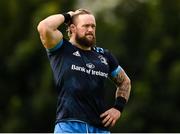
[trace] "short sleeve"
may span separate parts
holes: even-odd
[[[115,77],[121,70],[122,72],[122,69],[118,62],[118,61],[114,55],[112,55],[109,51],[105,53],[108,61],[109,67],[109,76],[111,77]]]
[[[46,51],[49,53],[52,53],[56,51],[62,47],[64,40],[63,42],[63,38],[59,43],[52,48],[48,49],[46,47]]]
[[[65,52],[65,48],[68,48],[66,47],[71,46],[69,41],[64,38],[58,43],[57,42],[57,46],[56,44],[53,48],[49,49],[46,49],[47,55],[50,56],[59,54],[63,52],[64,50]]]

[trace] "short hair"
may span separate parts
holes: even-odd
[[[76,18],[80,15],[87,14],[92,14],[89,10],[83,9],[78,9],[80,12],[77,14],[73,16],[72,17],[68,24],[67,23],[68,28],[67,26],[68,37],[71,37],[72,32],[70,30],[70,25],[75,23]],[[76,9],[76,11],[77,11],[77,10]]]

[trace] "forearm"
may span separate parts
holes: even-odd
[[[113,79],[113,80],[115,83],[117,87],[116,94],[116,98],[114,106],[106,111],[99,116],[102,118],[103,118],[102,124],[103,123],[105,127],[110,126],[114,126],[116,122],[120,117],[124,107],[128,100],[129,99],[131,87],[130,80],[127,76],[123,70],[122,72],[121,72],[114,78]]]
[[[45,25],[47,29],[48,28],[54,30],[56,30],[60,25],[64,23],[64,16],[61,14],[55,14],[57,15],[52,15],[46,18],[39,23],[39,28],[41,25]]]
[[[124,108],[126,103],[128,102],[130,94],[131,89],[131,85],[130,80],[124,71],[123,70],[113,79],[117,87],[116,94],[116,98],[114,106],[115,108],[122,112]]]
[[[127,76],[126,78],[121,81],[123,82],[120,82],[117,86],[116,94],[116,98],[121,97],[125,99],[126,101],[126,103],[129,99],[131,89],[131,85],[130,80]]]

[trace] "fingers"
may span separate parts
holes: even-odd
[[[113,127],[115,125],[116,121],[117,120],[114,120],[112,121],[110,126]]]
[[[112,125],[111,124],[113,120],[114,119],[110,117],[106,122],[107,123],[103,123],[106,125],[103,126],[107,127]]]
[[[74,12],[74,15],[80,14],[83,10],[79,10],[81,9],[77,10]]]
[[[105,112],[100,115],[101,118],[105,117],[109,114],[108,111]]]
[[[110,115],[108,115],[103,119],[102,123],[104,124],[109,120],[111,119]]]
[[[70,14],[71,17],[80,13],[84,11],[84,9],[80,9],[73,11],[69,11],[68,14]]]
[[[74,13],[73,11],[72,11],[68,11],[70,12],[66,12],[72,17]]]
[[[111,108],[113,109],[110,109],[100,115],[101,118],[103,118],[102,123],[103,123],[105,127],[109,127],[107,126],[113,127],[118,119],[120,118],[120,112],[118,110]]]
[[[111,126],[115,126],[114,125],[116,121],[116,120],[108,114],[107,116],[107,113],[104,114],[100,117],[104,117],[103,121],[101,122],[103,123],[105,127]]]
[[[79,8],[81,9],[75,10],[81,12],[85,10],[83,9]]]

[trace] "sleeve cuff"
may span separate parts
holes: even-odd
[[[121,71],[122,71],[122,69],[119,65],[115,70],[111,72],[111,76],[114,77]]]
[[[52,48],[48,49],[47,47],[46,50],[48,52],[53,52],[59,49],[59,47],[60,49],[63,43],[63,41],[62,39],[59,43]]]

